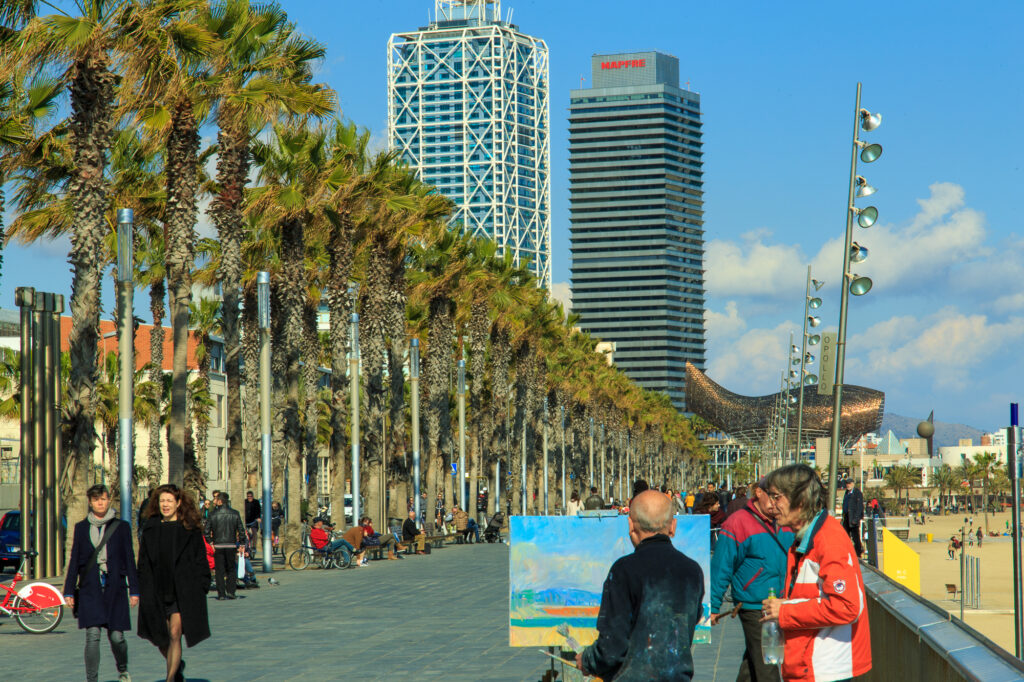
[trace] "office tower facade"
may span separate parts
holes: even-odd
[[[435,18],[429,25],[410,32],[392,34],[388,46],[388,144],[417,170],[422,181],[432,184],[456,203],[455,222],[463,231],[495,240],[503,253],[511,252],[519,264],[528,260],[540,286],[550,288],[550,217],[548,52],[545,42],[522,32],[501,15],[500,0],[435,0]]]
[[[603,340],[615,343],[614,363],[644,388],[667,393],[676,407],[685,411],[685,377],[687,360],[702,370],[705,364],[703,251],[702,124],[699,95],[679,87],[679,66],[677,58],[654,51],[592,56],[592,88],[571,90],[570,119],[570,184],[573,312],[580,314],[580,327]]]

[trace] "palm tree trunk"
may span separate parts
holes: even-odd
[[[161,443],[161,389],[163,378],[163,350],[165,332],[162,325],[165,312],[164,300],[166,293],[165,281],[161,279],[150,284],[150,306],[153,319],[153,326],[150,332],[150,359],[149,380],[156,387],[157,403],[155,414],[150,417],[148,427],[149,435],[148,458],[149,480],[149,489],[153,490],[163,482],[163,449]]]
[[[103,238],[108,230],[105,215],[108,205],[108,190],[105,175],[105,157],[111,138],[115,77],[108,69],[109,60],[105,53],[93,54],[74,65],[70,93],[71,102],[72,176],[67,188],[74,215],[69,258],[73,272],[70,306],[72,325],[69,338],[70,376],[67,395],[70,414],[69,443],[65,443],[64,450],[71,473],[60,496],[67,506],[66,518],[84,518],[87,503],[84,496],[87,470],[91,467],[96,438],[94,389],[97,378],[97,355],[102,269]],[[67,542],[64,549],[69,558],[72,543]]]
[[[259,360],[260,332],[258,324],[256,293],[254,287],[244,292],[241,320],[243,331],[241,335],[241,352],[245,374],[245,398],[249,408],[243,414],[243,480],[245,488],[259,488],[259,479],[257,474],[261,465],[261,441],[259,415]],[[233,477],[235,470],[229,459],[229,472]]]
[[[303,374],[304,412],[305,416],[303,445],[307,476],[305,495],[310,504],[310,509],[315,504],[320,505],[318,479],[319,455],[317,441],[319,417],[318,410],[318,393],[320,345],[317,330],[317,307],[308,298],[303,314],[304,333],[303,342]]]
[[[403,285],[400,300],[394,300],[390,310],[389,321],[390,346],[388,354],[388,360],[390,387],[390,399],[389,403],[390,423],[387,444],[387,466],[382,465],[382,473],[387,483],[387,489],[393,489],[398,477],[407,478],[409,473],[409,463],[407,459],[406,426],[405,408],[406,404],[404,363],[408,346],[406,327],[406,309]],[[405,515],[404,504],[406,500],[392,493],[385,516],[402,519]],[[387,518],[379,520],[382,525],[386,524]],[[392,291],[394,296],[396,289],[393,282]]]
[[[199,136],[191,102],[184,98],[177,103],[172,112],[171,128],[167,141],[166,183],[167,187],[167,265],[168,279],[171,284],[171,308],[173,349],[168,481],[182,486],[184,480],[187,398],[187,350],[192,277],[197,209]]]
[[[430,300],[428,314],[429,340],[424,369],[424,376],[427,392],[427,406],[425,423],[427,440],[428,474],[428,499],[435,500],[441,476],[445,479],[444,485],[449,485],[448,468],[443,460],[443,455],[451,452],[450,444],[451,440],[449,402],[453,353],[453,302],[446,296],[440,296]],[[449,494],[446,498],[446,503],[451,499]]]
[[[299,219],[287,219],[281,226],[281,256],[282,270],[279,283],[284,321],[283,346],[286,384],[284,418],[284,445],[288,466],[288,498],[289,542],[298,541],[300,515],[302,434],[299,411],[300,357],[303,337],[303,311],[307,289],[305,282],[305,270],[304,225]]]
[[[343,507],[346,487],[346,431],[348,412],[349,392],[347,375],[348,365],[347,357],[350,341],[349,335],[352,300],[348,290],[353,259],[352,226],[350,212],[344,211],[338,224],[332,232],[328,246],[329,254],[329,276],[330,284],[325,292],[330,316],[331,394],[330,424],[331,428],[330,450],[329,454],[332,486],[331,501],[335,508]],[[346,526],[344,513],[334,513],[334,520],[342,529]]]
[[[365,395],[366,417],[364,428],[360,438],[362,444],[360,477],[361,489],[353,494],[362,494],[370,511],[376,508],[379,498],[380,471],[382,440],[382,428],[385,410],[385,391],[383,379],[383,367],[386,355],[386,337],[389,306],[391,262],[386,244],[381,238],[372,244],[366,271],[366,280],[360,292],[360,351],[362,359],[362,383]]]
[[[239,307],[243,267],[241,248],[243,232],[242,204],[249,171],[249,137],[247,127],[232,124],[230,107],[222,107],[219,116],[217,179],[220,190],[213,200],[209,212],[216,226],[221,244],[221,259],[218,275],[222,288],[223,299],[221,327],[224,338],[227,413],[225,421],[230,499],[241,500],[245,486],[245,457],[243,449],[241,401]]]

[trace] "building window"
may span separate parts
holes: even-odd
[[[16,484],[20,482],[20,458],[14,452],[13,447],[0,447],[0,484]]]

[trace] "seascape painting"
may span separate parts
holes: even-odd
[[[563,646],[567,639],[557,631],[560,626],[583,647],[591,643],[597,638],[596,623],[604,581],[613,562],[634,550],[628,536],[628,517],[536,516],[511,516],[510,521],[510,646]],[[702,617],[694,636],[694,642],[710,642],[709,601],[710,538],[709,516],[705,515],[677,516],[677,530],[672,544],[700,565],[704,573],[704,600]]]

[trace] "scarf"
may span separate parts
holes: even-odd
[[[89,531],[92,544],[94,548],[99,544],[102,537],[103,530],[107,523],[113,519],[115,515],[113,506],[111,505],[103,517],[98,517],[90,510],[87,515],[87,519],[90,525]],[[103,545],[97,557],[97,562],[100,572],[107,573],[107,545]]]

